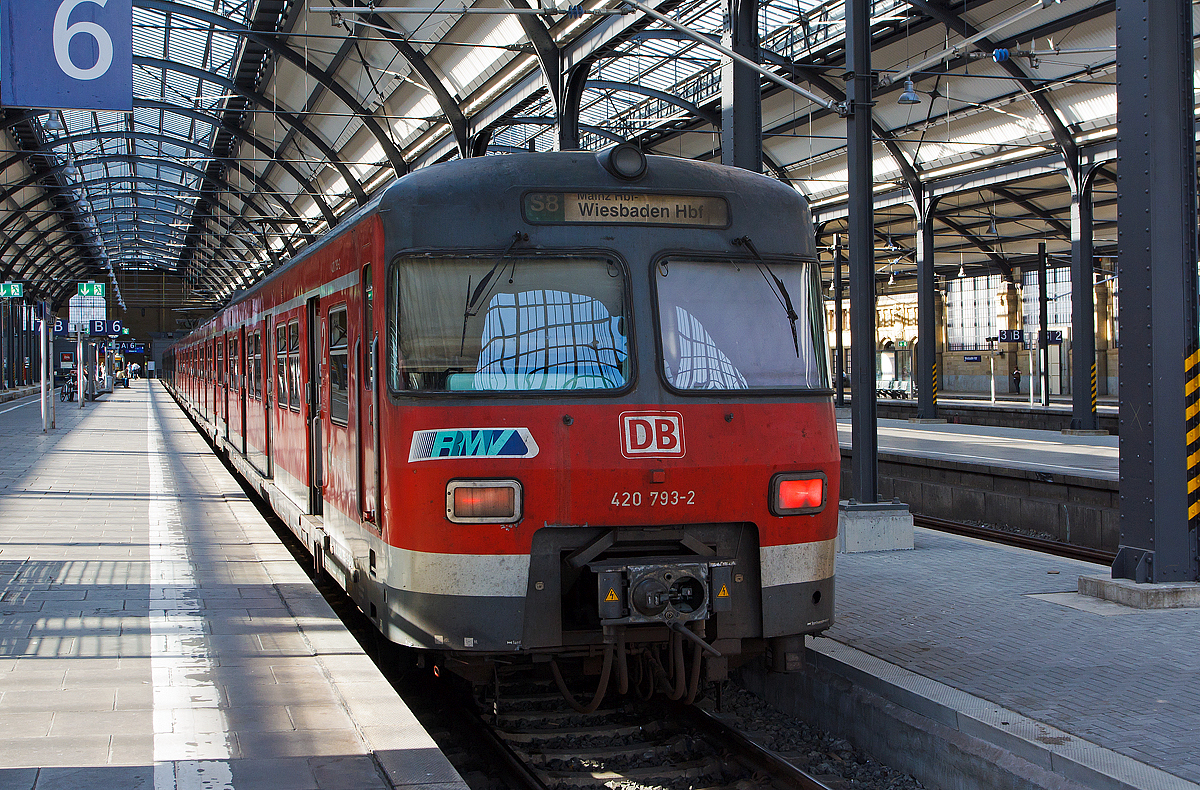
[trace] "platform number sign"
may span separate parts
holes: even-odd
[[[998,335],[999,342],[1008,342],[1019,343],[1024,342],[1023,331],[1024,330],[1017,329],[1013,330],[999,330]]]
[[[96,296],[103,297],[105,293],[105,287],[104,283],[89,282],[87,283],[80,283],[77,285],[78,291],[78,295],[83,296]]]
[[[132,51],[132,0],[0,0],[0,104],[21,107],[133,111]]]

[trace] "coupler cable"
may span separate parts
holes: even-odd
[[[591,714],[598,709],[606,693],[611,673],[615,649],[615,645],[608,645],[605,651],[601,674],[597,689],[590,703],[585,706],[577,702],[567,687],[554,657],[550,661],[553,678],[561,694],[573,710],[582,714]]]

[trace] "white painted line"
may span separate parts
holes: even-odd
[[[160,440],[161,429],[157,415],[157,398],[151,389],[147,419],[147,453],[149,469],[149,550],[151,581],[150,618],[153,697],[154,760],[154,790],[233,790],[228,725],[219,706],[219,691],[214,681],[215,663],[210,654],[193,566],[187,553],[188,543],[182,527],[175,486]]]
[[[39,395],[34,395],[31,399],[26,402],[10,407],[0,411],[0,415],[4,414],[22,407],[35,404],[40,402]]]

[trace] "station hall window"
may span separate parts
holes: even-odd
[[[329,344],[330,376],[331,397],[330,402],[330,417],[333,422],[343,425],[347,424],[349,411],[348,404],[348,358],[347,307],[343,305],[330,310],[328,338]]]

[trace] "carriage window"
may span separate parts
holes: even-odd
[[[282,409],[288,407],[287,364],[287,326],[283,322],[275,326],[276,381],[276,400],[278,407]]]
[[[236,389],[238,385],[237,378],[238,367],[237,362],[237,337],[230,337],[228,344],[228,356],[227,360],[228,368],[228,387]]]
[[[486,392],[613,390],[624,387],[630,380],[631,366],[627,348],[628,314],[626,279],[622,267],[612,260],[572,258],[422,258],[398,260],[389,273],[388,371],[392,390]]]
[[[348,349],[347,326],[347,309],[345,305],[329,310],[328,331],[331,397],[330,398],[330,419],[341,426],[347,424],[349,412],[348,401]]]
[[[262,396],[262,374],[263,370],[262,365],[262,333],[257,331],[252,335],[252,358],[253,397],[257,400],[261,400]]]
[[[828,388],[830,381],[818,266],[811,263],[762,262],[743,259],[707,262],[668,260],[656,266],[656,284],[664,376],[672,387],[683,390],[721,390],[799,388]]]
[[[289,405],[292,411],[300,411],[300,377],[299,354],[299,320],[292,320],[288,326],[288,356],[287,360],[289,391]]]

